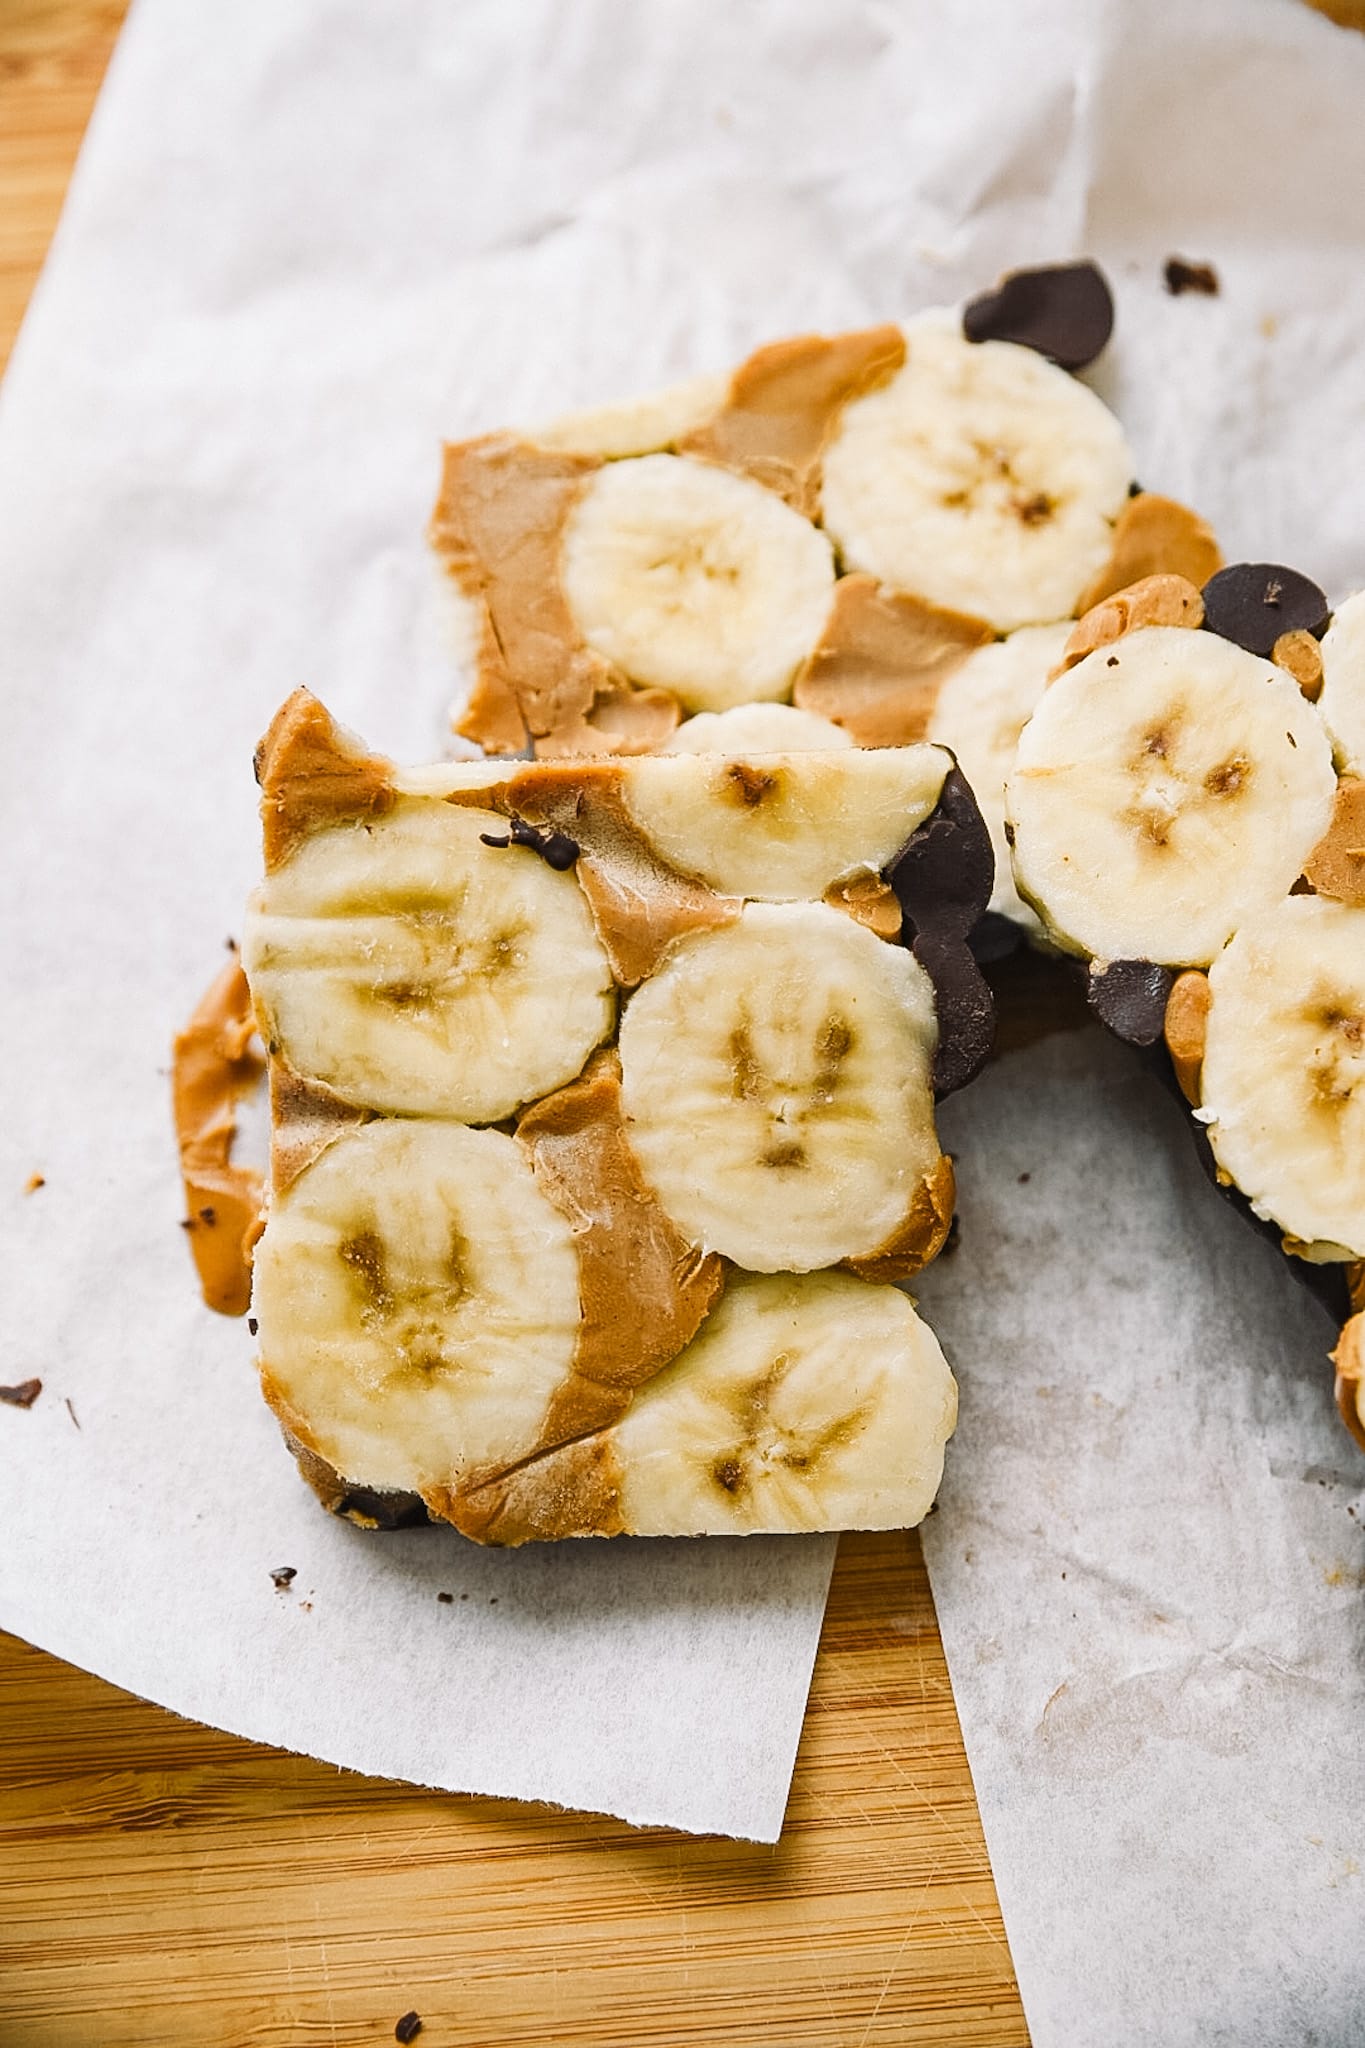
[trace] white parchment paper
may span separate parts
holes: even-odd
[[[954,0],[785,0],[782,5],[434,0],[238,0],[233,9],[136,0],[48,270],[0,400],[0,586],[7,962],[3,1176],[6,1378],[43,1375],[38,1406],[0,1414],[0,1622],[183,1711],[372,1770],[770,1837],[779,1821],[830,1557],[829,1544],[607,1545],[504,1558],[425,1534],[371,1541],[315,1512],[252,1391],[246,1336],[195,1307],[168,1150],[165,1046],[237,916],[257,858],[249,749],[278,698],[304,680],[378,744],[415,759],[434,751],[450,675],[422,537],[442,437],[647,389],[799,328],[896,317],[976,288],[1008,264],[1093,252],[1115,279],[1120,329],[1094,380],[1125,416],[1143,481],[1196,501],[1236,555],[1293,560],[1338,595],[1365,581],[1365,45],[1284,0],[1022,0],[1005,10]],[[964,1379],[963,1419],[927,1549],[999,1886],[1036,2043],[1345,2043],[1359,2038],[1362,1984],[1358,1467],[1330,1415],[1324,1330],[1260,1246],[1195,1178],[1179,1119],[1117,1048],[1077,1036],[1008,1059],[948,1114],[964,1188],[964,1246],[922,1289]],[[1171,252],[1218,264],[1220,298],[1167,298],[1159,269]],[[270,1590],[277,1563],[299,1567],[293,1595]]]

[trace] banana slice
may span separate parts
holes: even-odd
[[[508,833],[506,821],[491,812],[403,797],[381,819],[314,832],[272,871],[254,899],[243,934],[243,956],[264,1038],[305,1077],[323,1082],[353,1104],[403,1115],[447,1115],[475,1123],[492,1122],[574,1078],[615,1021],[613,977],[574,875],[556,872],[528,848],[487,848],[479,835]]]
[[[833,596],[833,555],[826,536],[760,485],[694,458],[657,454],[610,464],[588,478],[565,524],[560,556],[562,586],[578,630],[592,648],[635,682],[672,690],[689,711],[718,711],[755,700],[775,700],[788,696],[795,673],[818,641]]]
[[[1092,391],[1030,349],[1003,342],[969,343],[955,314],[936,311],[906,326],[906,364],[887,385],[846,407],[823,460],[823,518],[846,567],[868,571],[885,584],[989,621],[1000,631],[1071,617],[1081,592],[1099,575],[1110,554],[1113,527],[1128,495],[1134,464],[1118,423]]]
[[[664,756],[636,758],[623,768],[622,797],[629,815],[657,853],[679,871],[700,878],[721,893],[772,901],[820,898],[833,883],[855,869],[878,871],[887,866],[938,802],[952,759],[943,748],[920,745],[871,751],[852,747],[822,755],[806,752],[683,762]]]
[[[1020,734],[1046,691],[1049,676],[1060,660],[1071,628],[1063,624],[1021,628],[1006,638],[971,653],[942,684],[926,736],[952,750],[974,793],[991,836],[997,876],[988,908],[1037,933],[1040,922],[1014,889],[1005,829],[1005,782],[1013,767]]]
[[[1339,1260],[1365,1257],[1365,910],[1297,894],[1242,927],[1209,969],[1210,1001],[1200,1079],[1201,1109],[1216,1161],[1250,1200],[1256,1215],[1273,1220],[1311,1256]]]
[[[266,1395],[291,1434],[343,1476],[372,1488],[420,1491],[454,1485],[465,1472],[509,1462],[533,1449],[550,1397],[569,1371],[580,1324],[578,1263],[568,1222],[545,1199],[513,1138],[441,1121],[376,1121],[337,1139],[283,1194],[276,1193],[255,1264],[253,1295]]]
[[[1050,687],[1021,737],[1005,798],[1017,888],[1039,913],[1048,934],[1063,949],[1104,960],[1136,959],[1173,966],[1205,966],[1241,924],[1286,896],[1330,822],[1336,784],[1323,725],[1291,676],[1211,633],[1149,626],[1091,654]]]
[[[731,381],[728,373],[704,374],[641,397],[579,411],[525,432],[524,438],[539,448],[615,460],[671,449],[681,438],[708,425],[724,406]]]
[[[910,1527],[923,1518],[942,1478],[943,1446],[956,1424],[956,1388],[940,1347],[904,1293],[833,1273],[800,1277],[733,1278],[719,1307],[687,1350],[639,1393],[615,1434],[624,1527],[644,1534]]]
[[[826,718],[782,703],[755,703],[719,713],[702,713],[684,722],[659,751],[667,753],[778,753],[838,749],[853,746],[852,736]]]
[[[1321,645],[1323,683],[1317,706],[1333,741],[1337,762],[1343,773],[1365,777],[1365,590],[1349,598],[1336,612]]]
[[[627,1133],[646,1180],[690,1240],[757,1272],[805,1271],[874,1253],[894,1239],[939,1163],[930,1078],[937,1035],[933,984],[914,957],[824,904],[748,905],[734,924],[680,941],[661,969],[626,1003],[619,1036]]]

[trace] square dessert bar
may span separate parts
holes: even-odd
[[[990,1001],[964,941],[991,890],[990,841],[951,754],[939,747],[529,762],[481,760],[404,771],[362,749],[302,690],[279,713],[259,752],[267,871],[245,926],[243,958],[271,1070],[272,1152],[268,1215],[252,1283],[263,1388],[307,1477],[329,1507],[370,1524],[438,1518],[487,1543],[570,1536],[910,1526],[931,1504],[955,1414],[955,1387],[937,1343],[899,1287],[941,1249],[953,1215],[953,1171],[935,1136],[934,1099],[974,1071],[990,1045]]]

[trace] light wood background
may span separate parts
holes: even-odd
[[[446,1796],[362,1778],[186,1723],[10,1638],[0,1637],[0,2048],[221,2048],[390,2043],[400,2014],[422,2014],[421,2048],[722,2048],[720,2044],[1016,2048],[1027,2042],[917,1537],[843,1539],[784,1836],[775,1849],[698,1839],[501,1801]],[[125,9],[118,0],[0,0],[0,364],[5,360],[56,221],[79,141]],[[22,1411],[0,1410],[4,1428],[25,1426]]]

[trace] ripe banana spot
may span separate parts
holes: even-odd
[[[1051,518],[1056,508],[1055,500],[1046,492],[1038,491],[1022,497],[1016,497],[1011,501],[1012,507],[1023,525],[1030,528],[1041,525]]]
[[[780,788],[780,777],[776,772],[761,770],[741,760],[727,764],[724,781],[726,792],[737,799],[745,807],[756,807]]]
[[[1252,769],[1250,761],[1243,755],[1232,755],[1228,760],[1211,770],[1204,778],[1204,789],[1211,795],[1220,797],[1237,795],[1251,780]]]

